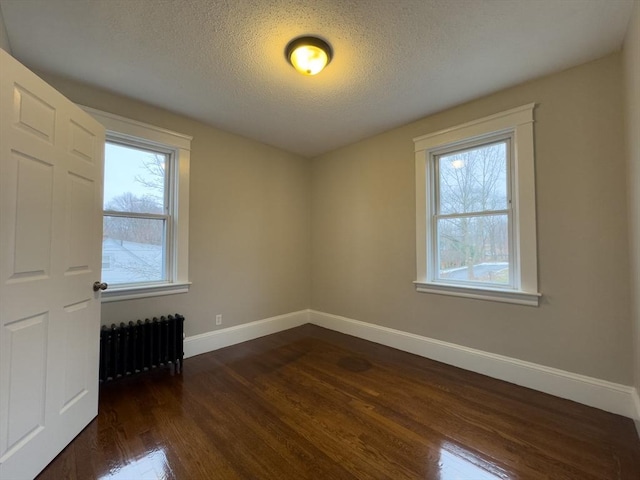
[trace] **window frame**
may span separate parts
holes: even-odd
[[[414,138],[416,173],[416,272],[415,288],[418,292],[441,294],[533,306],[538,306],[541,295],[538,291],[535,195],[535,176],[533,130],[533,111],[536,105],[532,103],[450,128]],[[502,136],[510,137],[511,156],[508,167],[511,208],[510,228],[511,232],[510,255],[513,261],[512,273],[514,277],[508,286],[487,285],[438,280],[437,270],[437,230],[434,226],[436,202],[435,157],[444,153],[466,149],[474,145],[486,144]]]
[[[105,126],[107,141],[127,146],[155,150],[169,155],[170,167],[165,186],[167,196],[165,200],[169,205],[170,219],[166,225],[165,241],[167,250],[166,281],[156,282],[124,284],[112,287],[101,293],[102,302],[109,302],[189,292],[190,283],[188,273],[189,187],[191,136],[186,135],[88,107],[80,106]]]
[[[120,133],[107,133],[105,143],[155,154],[163,155],[165,159],[165,168],[163,202],[163,213],[144,213],[120,210],[103,210],[103,218],[108,217],[138,219],[159,220],[163,221],[163,260],[162,271],[163,279],[158,280],[122,283],[112,285],[112,289],[126,289],[144,286],[162,285],[168,283],[175,277],[174,268],[175,261],[172,254],[174,244],[175,218],[178,204],[175,200],[175,172],[177,153],[176,149],[165,146],[161,147],[138,138],[134,141],[123,139]],[[105,164],[108,159],[105,151]]]
[[[434,235],[429,245],[431,250],[427,255],[427,260],[431,265],[427,266],[428,278],[433,282],[451,285],[460,285],[475,286],[481,288],[494,286],[498,288],[516,288],[518,276],[516,272],[518,265],[513,260],[513,235],[512,180],[513,134],[509,132],[485,137],[454,146],[446,146],[441,149],[434,149],[429,152],[428,168],[432,169],[432,178],[434,183],[429,204],[430,209],[429,214],[431,223],[430,228]],[[508,225],[509,276],[509,285],[490,284],[481,282],[459,281],[440,278],[440,270],[441,258],[440,254],[438,221],[444,218],[475,218],[492,215],[507,215]],[[486,146],[495,145],[503,142],[506,146],[506,178],[507,182],[506,189],[506,208],[497,210],[487,210],[467,212],[441,213],[441,196],[440,157],[449,156]]]

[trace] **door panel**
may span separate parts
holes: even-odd
[[[75,121],[71,119],[70,126],[71,135],[70,144],[70,152],[77,157],[91,165],[95,164],[96,159],[94,157],[97,139],[93,133],[85,128]]]
[[[47,141],[51,144],[54,144],[55,121],[55,108],[39,97],[37,93],[25,89],[16,82],[13,87],[14,109],[14,124],[18,127],[31,134]]]
[[[67,198],[65,208],[67,215],[67,225],[63,233],[65,240],[67,253],[66,258],[65,275],[73,275],[81,273],[91,273],[92,250],[96,250],[92,243],[94,232],[94,223],[95,211],[93,198],[96,187],[92,180],[79,176],[72,172],[68,172],[67,179]],[[94,273],[99,278],[100,270]]]
[[[15,321],[7,325],[8,337],[6,345],[9,350],[9,385],[8,420],[7,443],[2,450],[3,455],[6,451],[16,448],[19,442],[23,442],[40,433],[44,425],[46,372],[46,344],[48,315],[44,313]]]
[[[17,275],[23,279],[35,276],[45,276],[49,274],[51,261],[50,250],[51,244],[53,176],[53,166],[45,161],[30,157],[18,152],[12,152],[14,156],[13,161],[17,163],[17,185],[15,222],[14,227],[16,232],[15,241],[14,266],[13,279]]]
[[[91,338],[91,325],[85,319],[91,300],[87,298],[80,302],[64,307],[65,317],[65,340],[66,344],[65,353],[65,376],[63,402],[60,414],[64,412],[88,393],[90,386],[86,382],[92,378],[88,369],[89,364],[86,350],[73,347]]]
[[[0,49],[0,237],[0,478],[32,478],[40,471],[97,415],[100,295],[92,290],[93,281],[100,280],[102,224],[101,219],[104,128],[98,123],[6,53]]]

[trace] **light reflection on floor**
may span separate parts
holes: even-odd
[[[481,458],[472,452],[452,443],[444,442],[439,450],[438,475],[437,480],[515,480],[499,466]],[[121,467],[113,469],[109,472],[99,477],[99,480],[165,480],[173,477],[164,449],[156,449]]]
[[[173,478],[170,474],[170,470],[165,453],[163,449],[157,449],[149,452],[143,456],[129,463],[111,471],[99,477],[99,480],[161,480]]]
[[[439,457],[439,475],[438,480],[511,480],[511,476],[500,467],[479,457],[473,453],[457,445],[445,441],[440,448]]]

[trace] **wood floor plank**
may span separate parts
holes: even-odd
[[[80,479],[125,480],[144,479],[441,479],[496,480],[501,479],[640,480],[640,444],[632,420],[315,326],[307,325],[185,360],[181,376],[158,371],[102,386],[98,417],[40,474],[39,480]]]

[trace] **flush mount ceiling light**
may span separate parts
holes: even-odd
[[[329,44],[320,38],[309,36],[295,38],[287,46],[285,51],[286,57],[289,62],[297,71],[305,75],[315,75],[324,69],[327,64],[329,64],[332,58],[332,50]]]

